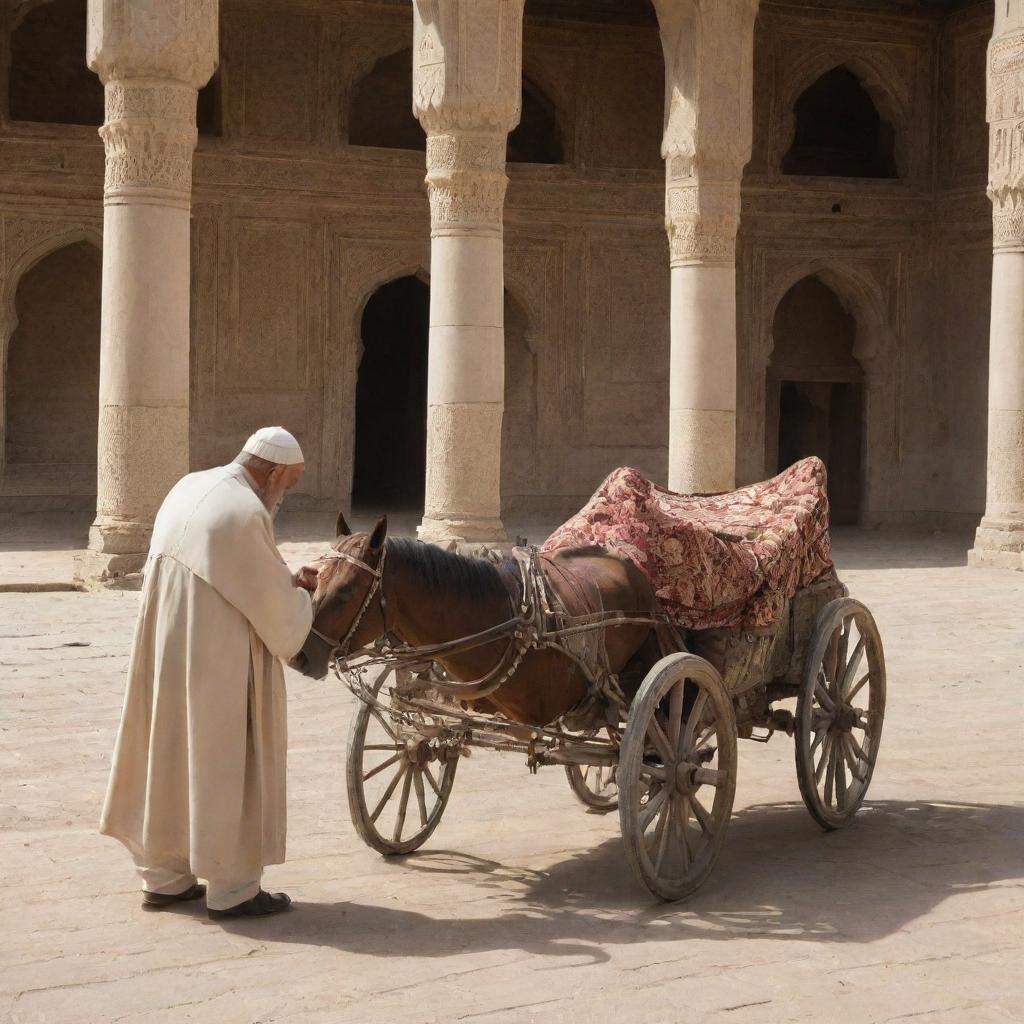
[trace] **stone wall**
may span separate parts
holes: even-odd
[[[741,482],[771,471],[766,384],[775,310],[790,286],[813,273],[830,287],[857,322],[856,350],[867,386],[865,516],[867,521],[948,521],[982,511],[990,221],[985,195],[984,49],[991,22],[991,3],[972,4],[943,19],[894,6],[761,3],[755,47],[755,145],[744,184],[738,259],[739,357],[738,468]],[[222,0],[221,72],[203,98],[204,126],[194,164],[191,461],[197,466],[228,459],[254,424],[283,421],[300,436],[310,460],[299,504],[329,509],[349,502],[354,446],[354,408],[362,310],[378,286],[407,274],[429,278],[429,221],[422,152],[350,145],[351,101],[369,94],[357,86],[381,61],[411,46],[411,11],[397,4],[356,1]],[[664,173],[659,151],[663,100],[662,54],[654,24],[581,23],[547,16],[549,6],[527,3],[523,74],[557,115],[563,164],[512,163],[506,209],[506,280],[509,314],[503,480],[505,515],[560,514],[576,509],[608,470],[625,462],[663,479],[668,429],[669,273],[663,222]],[[11,294],[44,237],[77,238],[100,223],[103,153],[93,127],[11,122],[4,103],[0,148],[0,209],[5,227],[4,288]],[[786,176],[779,170],[793,131],[793,107],[802,90],[839,63],[853,71],[894,131],[899,179],[865,181]]]
[[[991,263],[990,211],[985,194],[987,155],[984,115],[984,55],[992,18],[991,3],[967,5],[944,21],[912,12],[810,5],[803,8],[763,0],[755,44],[755,151],[745,176],[738,265],[739,351],[738,477],[751,482],[773,470],[774,439],[766,436],[771,403],[766,386],[774,313],[790,286],[812,274],[829,286],[858,324],[854,353],[864,370],[866,392],[862,521],[868,524],[909,522],[936,526],[975,522],[984,504],[987,328]],[[862,180],[782,175],[780,167],[794,132],[793,109],[800,94],[821,75],[841,64],[852,70],[894,131],[898,178]]]

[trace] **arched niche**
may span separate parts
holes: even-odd
[[[892,123],[882,117],[874,100],[857,75],[846,64],[836,66],[819,77],[800,94],[793,106],[793,140],[781,163],[782,174],[793,175],[890,179],[899,177],[896,156],[896,132]]]
[[[366,75],[359,79],[352,88],[348,124],[348,140],[350,145],[424,152],[426,145],[425,134],[412,109],[412,56],[410,48],[380,58]],[[550,163],[555,164],[563,162],[563,147],[554,104],[536,84],[523,78],[522,114],[519,125],[510,133],[507,154],[508,162]]]
[[[772,328],[773,346],[767,372],[767,412],[766,435],[770,471],[781,471],[799,459],[813,455],[822,459],[828,470],[828,489],[834,524],[859,522],[864,501],[866,416],[866,387],[864,370],[856,356],[858,324],[833,290],[815,274],[799,280],[785,293],[775,312]]]
[[[22,273],[14,295],[15,325],[6,346],[2,384],[2,486],[4,493],[26,497],[44,495],[75,505],[75,500],[95,496],[99,378],[101,259],[100,249],[89,241],[74,241],[45,255]]]
[[[37,6],[28,6],[15,22],[10,39],[9,90],[9,118],[14,121],[20,121],[100,126],[104,119],[104,92],[100,79],[85,65],[87,0],[51,0]]]
[[[351,94],[348,130],[348,140],[351,145],[419,151],[425,151],[425,134],[412,109],[412,49],[405,49],[379,59],[369,72],[354,84]]]

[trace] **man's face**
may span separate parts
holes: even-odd
[[[258,495],[272,517],[276,515],[287,493],[295,487],[304,472],[304,463],[294,465],[277,466],[270,471],[265,485],[258,490]]]

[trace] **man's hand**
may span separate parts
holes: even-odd
[[[311,565],[305,565],[296,572],[294,579],[295,586],[306,590],[312,593],[316,591],[318,578],[318,571],[316,567]]]

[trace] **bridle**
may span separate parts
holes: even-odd
[[[373,581],[365,597],[359,610],[345,636],[335,641],[314,627],[309,632],[328,647],[332,658],[343,658],[348,655],[351,642],[357,630],[376,595],[380,590],[380,605],[386,628],[386,606],[382,588],[383,573],[388,549],[386,543],[382,549],[377,569],[347,552],[335,551],[323,556],[320,561],[345,561],[368,573],[373,577]]]

